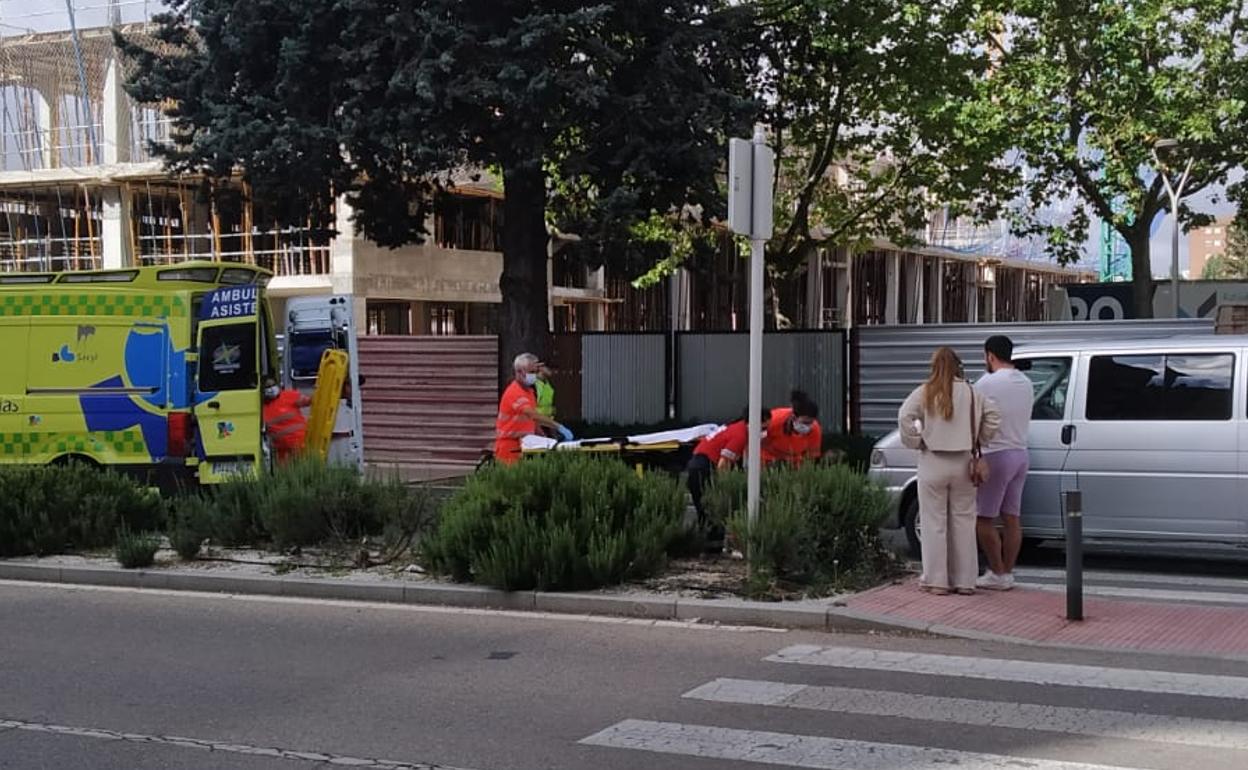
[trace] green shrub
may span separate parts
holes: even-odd
[[[676,480],[660,473],[639,477],[618,460],[565,453],[554,453],[510,466],[492,466],[469,479],[464,488],[447,502],[436,530],[421,543],[425,562],[432,569],[460,581],[472,581],[509,590],[538,589],[582,589],[618,583],[628,578],[647,576],[662,568],[670,551],[682,541],[684,493]]]
[[[200,521],[183,521],[180,513],[177,524],[229,546],[271,544],[279,549],[335,542],[340,544],[369,536],[381,536],[384,548],[392,553],[406,547],[419,532],[428,526],[431,512],[428,495],[393,478],[363,478],[353,467],[329,465],[309,457],[280,466],[256,479],[242,478],[231,480],[208,491],[195,517]],[[200,506],[187,500],[180,503],[177,508]]]
[[[730,532],[748,548],[753,566],[772,576],[806,584],[819,588],[857,586],[874,583],[892,567],[891,555],[879,536],[879,528],[887,516],[889,505],[888,494],[861,474],[845,465],[808,465],[798,468],[781,467],[768,470],[764,476],[758,523],[751,529],[745,519],[743,501],[730,521]]]
[[[115,557],[122,567],[127,569],[144,568],[152,566],[155,560],[155,555],[159,549],[161,541],[158,535],[148,533],[131,531],[125,524],[117,531],[114,549]]]
[[[41,466],[0,466],[0,556],[53,554],[72,550],[105,547],[113,542],[115,532],[123,524],[135,530],[158,530],[163,524],[165,508],[161,498],[130,479],[113,472],[81,464]]]
[[[182,559],[189,561],[195,559],[201,549],[203,541],[212,536],[214,519],[214,507],[203,497],[192,493],[174,500],[167,535],[171,546]]]

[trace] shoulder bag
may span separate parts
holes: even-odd
[[[990,473],[990,468],[987,461],[983,459],[981,447],[976,424],[976,402],[974,386],[967,382],[971,392],[970,426],[972,441],[972,450],[969,465],[969,476],[973,485],[979,487],[988,481]]]

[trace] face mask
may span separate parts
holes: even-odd
[[[793,429],[796,434],[801,435],[805,435],[810,433],[812,429],[812,425],[811,424],[795,421],[793,424]]]
[[[524,381],[526,385],[531,387],[534,386],[537,380],[537,375],[534,373],[526,373],[524,377]]]
[[[280,389],[274,385],[265,388],[263,392],[264,398],[271,400],[276,399],[280,394]]]

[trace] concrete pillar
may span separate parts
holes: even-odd
[[[967,318],[969,323],[979,323],[979,269],[977,264],[972,263],[963,263],[959,268],[965,282],[969,272],[970,277],[966,293],[967,300]]]
[[[33,169],[40,168],[46,169],[58,167],[60,163],[56,145],[58,141],[59,109],[55,102],[48,99],[42,90],[32,88],[32,96],[36,122],[34,134],[23,141],[31,143],[27,148],[32,153],[23,160]]]
[[[355,253],[356,229],[352,219],[354,212],[344,196],[338,196],[335,202],[335,226],[337,234],[330,242],[330,259],[331,281],[335,294],[356,294],[355,287],[356,270]],[[356,318],[359,323],[358,328],[364,328],[362,318]]]
[[[933,320],[935,324],[944,324],[945,275],[944,273],[945,267],[945,261],[941,258],[935,258],[933,266],[933,274],[935,297],[935,316]]]
[[[606,304],[601,302],[589,303],[586,309],[585,331],[606,331]],[[587,275],[587,287],[598,292],[604,300],[606,296],[606,278],[605,265],[595,270],[588,270]]]
[[[825,303],[823,284],[824,253],[822,248],[815,248],[807,261],[806,322],[806,328],[816,329],[822,328],[823,314]]]
[[[688,331],[691,327],[691,289],[689,273],[683,268],[678,268],[669,278],[671,315],[671,331]]]
[[[211,206],[206,202],[200,200],[197,192],[191,189],[185,196],[187,208],[185,230],[189,255],[193,258],[206,258],[213,253],[213,240],[211,230]]]
[[[108,63],[105,76],[101,122],[102,126],[102,136],[98,138],[102,148],[103,163],[110,164],[130,163],[132,157],[132,108],[130,100],[123,87],[123,77],[116,57],[111,57]]]
[[[915,281],[915,304],[914,323],[921,325],[925,323],[926,286],[927,282],[927,277],[923,256],[916,256],[916,268],[913,272]]]
[[[99,189],[97,193],[100,197],[102,210],[101,241],[102,264],[105,269],[123,268],[134,264],[134,256],[131,241],[132,216],[130,196],[127,189],[117,186],[108,186]]]
[[[899,312],[901,295],[900,276],[901,269],[900,264],[901,255],[894,251],[889,251],[886,258],[886,273],[885,324],[895,325],[900,322]]]

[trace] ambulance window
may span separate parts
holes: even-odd
[[[203,329],[199,357],[199,390],[206,393],[211,392],[237,390],[250,390],[258,387],[257,364],[257,341],[256,324],[249,322],[219,326],[214,326]]]

